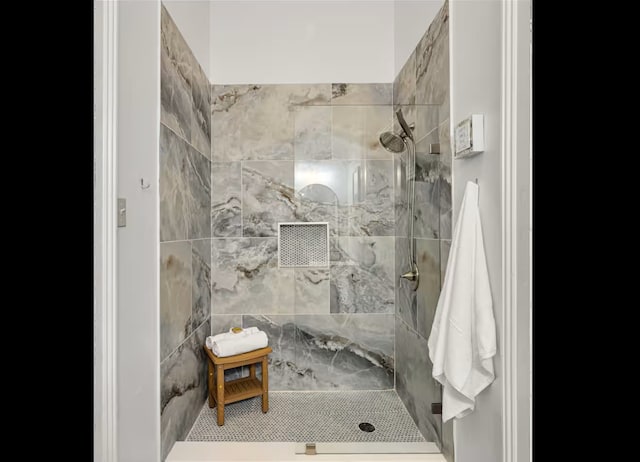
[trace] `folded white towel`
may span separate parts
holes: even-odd
[[[241,332],[237,333],[232,332],[232,328],[227,332],[219,334],[212,336],[208,336],[206,339],[206,344],[207,348],[212,349],[214,342],[221,340],[225,338],[237,338],[254,333],[260,332],[259,331],[258,327],[250,327],[242,330]]]
[[[255,350],[261,348],[265,348],[268,344],[268,339],[266,334],[262,331],[256,332],[239,337],[223,338],[214,342],[211,349],[216,356],[221,357],[225,357],[239,354]]]
[[[468,181],[465,191],[452,242],[448,264],[428,343],[429,356],[433,364],[432,376],[444,386],[442,413],[443,422],[455,417],[462,418],[474,410],[476,396],[494,380],[493,357],[496,353],[496,336],[491,291],[478,206],[478,185]]]

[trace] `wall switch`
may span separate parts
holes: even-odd
[[[118,221],[117,226],[120,227],[126,227],[126,199],[124,198],[118,198],[117,202],[118,214]]]

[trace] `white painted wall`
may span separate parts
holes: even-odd
[[[454,426],[455,456],[456,462],[497,462],[502,460],[502,406],[503,378],[501,362],[501,351],[503,339],[501,285],[501,110],[501,0],[450,0],[450,46],[452,127],[471,113],[483,113],[485,117],[485,140],[487,148],[484,153],[467,159],[453,160],[453,216],[456,221],[467,180],[479,180],[479,204],[485,243],[498,337],[498,352],[494,359],[496,381],[479,395],[474,412],[460,420],[456,420]]]
[[[211,79],[210,48],[210,1],[206,0],[164,0],[163,3],[179,29],[193,53],[205,72],[210,81]]]
[[[118,196],[127,198],[127,226],[118,230],[117,362],[118,424],[118,462],[160,461],[160,445],[159,288],[159,181],[160,65],[160,4],[158,0],[120,0],[119,4],[118,91]],[[152,186],[145,190],[141,189],[140,178]]]
[[[398,74],[422,37],[435,16],[444,3],[444,0],[394,0],[394,77]]]
[[[392,0],[329,1],[325,0],[272,1],[234,0],[234,1],[211,1],[211,53],[209,61],[212,65],[211,82],[220,84],[264,83],[375,82],[392,82],[395,76],[394,68],[393,21],[394,5]]]

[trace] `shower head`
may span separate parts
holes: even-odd
[[[399,108],[396,113],[397,118],[399,123],[403,130],[406,136],[410,138],[413,142],[414,141],[412,133],[412,128],[405,120],[403,116],[401,108]]]
[[[397,110],[396,115],[399,123],[404,133],[400,135],[392,132],[384,132],[380,134],[379,139],[380,144],[388,151],[394,153],[402,153],[405,149],[405,138],[409,138],[414,142],[413,133],[412,135],[413,124],[409,125],[404,118],[401,109]]]
[[[401,136],[391,132],[384,132],[380,134],[379,139],[380,144],[388,151],[394,153],[402,153],[405,149],[405,144],[404,140]]]

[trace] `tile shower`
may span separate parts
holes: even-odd
[[[442,442],[443,453],[451,460],[451,429],[431,413],[430,403],[441,401],[438,387],[431,377],[426,345],[451,236],[451,155],[448,143],[448,6],[446,2],[393,83],[352,84],[338,83],[258,85],[211,85],[166,9],[162,7],[161,32],[160,214],[161,286],[161,421],[163,461],[175,441],[185,439],[206,402],[206,364],[202,347],[205,337],[236,325],[257,326],[268,334],[271,348],[269,377],[271,391],[381,392],[398,396],[425,440]],[[399,107],[416,126],[417,155],[416,178],[416,258],[422,277],[416,294],[398,279],[408,260],[406,198],[402,175],[406,153],[394,156],[379,145],[377,135],[395,126],[394,111]],[[330,231],[330,265],[326,268],[278,268],[278,222],[328,222]],[[440,143],[440,155],[428,154],[430,144]],[[247,371],[230,371],[230,379]]]

